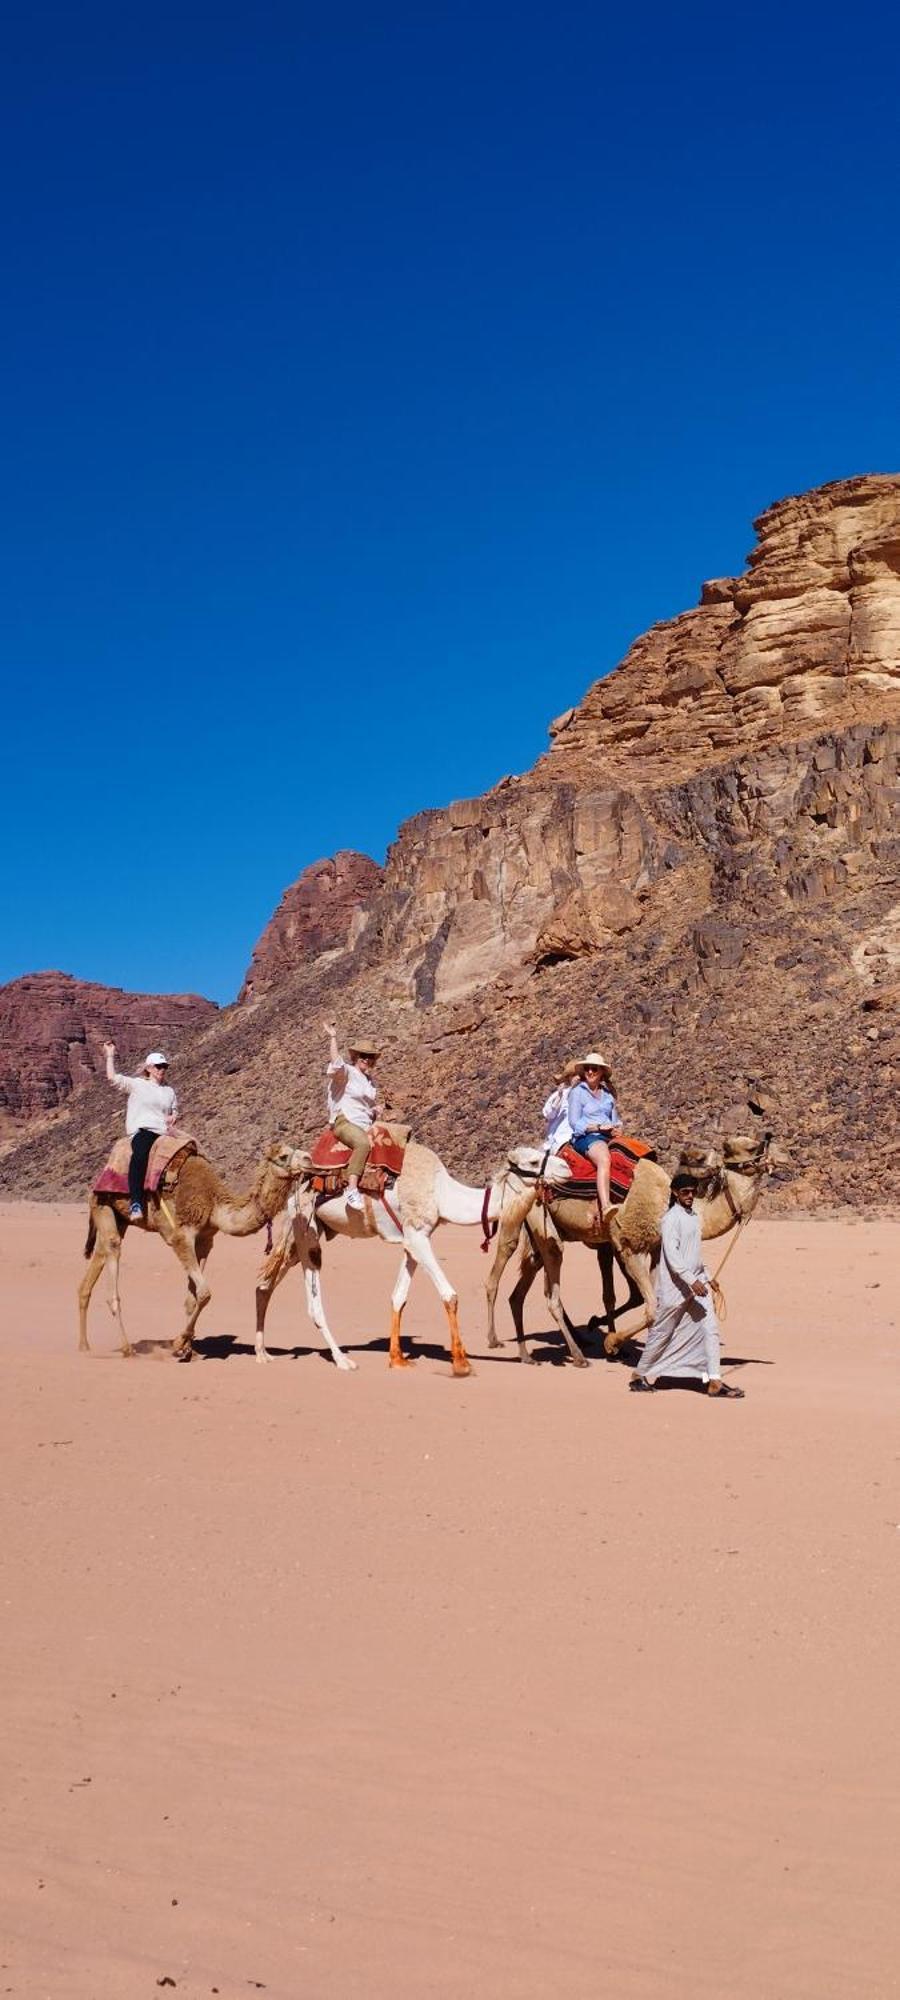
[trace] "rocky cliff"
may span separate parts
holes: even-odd
[[[286,892],[256,945],[238,1000],[244,1003],[256,1000],[281,982],[290,972],[333,951],[352,950],[365,926],[366,908],[382,881],[382,871],[370,857],[350,851],[340,851],[335,856],[312,863]]]
[[[273,1132],[309,1133],[322,1115],[322,1012],[383,1040],[385,1078],[421,1133],[460,1171],[479,1176],[511,1137],[534,1134],[537,1108],[558,1058],[592,1041],[613,1053],[627,1122],[667,1149],[732,1117],[773,1128],[793,1159],[785,1200],[886,1200],[894,1191],[890,1149],[898,1053],[898,745],[900,730],[900,476],[841,481],[766,510],[745,576],[704,585],[699,607],[644,634],[618,669],[551,726],[551,747],[529,774],[505,780],[484,797],[419,815],[401,829],[382,872],[358,856],[318,865],[289,892],[256,952],[241,1005],[228,1010],[185,1053],[181,1079],[192,1121],[227,1168],[243,1164]],[[78,1126],[5,1151],[1,1185],[40,1193],[85,1179],[114,1121],[102,1092],[85,1097]]]
[[[167,1053],[178,1053],[191,1032],[207,1025],[219,1012],[214,1003],[195,995],[138,995],[79,980],[63,973],[52,971],[27,975],[0,988],[0,1114],[6,1123],[33,1119],[64,1105],[72,1094],[84,1088],[105,1068],[101,1044],[109,1038],[118,1044],[124,1064],[135,1064],[154,1044],[162,1044]]]

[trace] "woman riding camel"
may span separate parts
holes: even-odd
[[[588,1053],[581,1062],[581,1080],[569,1091],[568,1116],[572,1132],[571,1144],[577,1152],[590,1159],[596,1169],[598,1207],[601,1219],[610,1206],[610,1178],[609,1139],[620,1134],[622,1129],[611,1080],[609,1066],[602,1055],[595,1051]]]
[[[579,1077],[581,1069],[580,1059],[571,1059],[564,1064],[554,1077],[554,1087],[543,1106],[542,1111],[545,1144],[552,1152],[558,1152],[565,1145],[571,1142],[571,1128],[568,1115],[568,1100],[574,1081]]]
[[[352,1150],[348,1170],[347,1208],[362,1209],[363,1200],[358,1187],[359,1178],[364,1170],[371,1146],[371,1128],[379,1110],[376,1087],[372,1073],[379,1051],[373,1044],[358,1038],[351,1042],[347,1060],[339,1052],[335,1025],[326,1022],[325,1029],[330,1045],[327,1071],[329,1121],[335,1136]]]
[[[118,1089],[127,1093],[126,1132],[132,1141],[129,1169],[129,1222],[143,1221],[143,1200],[145,1173],[150,1152],[156,1139],[170,1130],[176,1121],[178,1108],[175,1090],[166,1081],[169,1060],[161,1051],[153,1051],[146,1056],[141,1076],[130,1076],[119,1073],[115,1067],[116,1048],[111,1041],[104,1045],[107,1079]]]

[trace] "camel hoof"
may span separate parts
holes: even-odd
[[[173,1348],[174,1358],[180,1363],[190,1363],[193,1357],[193,1349],[191,1344],[185,1345],[176,1343]]]
[[[583,1354],[573,1355],[571,1357],[573,1365],[580,1368],[586,1368],[590,1365],[588,1359]]]
[[[489,1334],[487,1343],[490,1349],[499,1349],[502,1345],[501,1339],[495,1335]]]
[[[389,1365],[392,1368],[410,1369],[415,1367],[415,1361],[411,1358],[401,1353],[390,1356]]]
[[[621,1340],[614,1336],[607,1335],[604,1340],[603,1345],[604,1352],[607,1358],[617,1358],[621,1345],[623,1344]]]
[[[132,1345],[128,1344],[122,1347],[121,1352],[122,1358],[131,1358],[135,1356],[136,1350]]]
[[[467,1357],[464,1361],[454,1360],[452,1366],[452,1372],[454,1377],[460,1379],[474,1374],[474,1369]]]
[[[524,1350],[520,1352],[519,1358],[522,1363],[533,1366],[539,1366],[537,1358],[531,1351]]]
[[[350,1357],[342,1353],[335,1358],[335,1366],[342,1372],[356,1372],[358,1364]]]
[[[255,1351],[255,1360],[258,1365],[265,1366],[270,1362],[271,1358],[266,1350],[264,1349]]]

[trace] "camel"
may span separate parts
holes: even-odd
[[[534,1202],[539,1176],[558,1186],[568,1177],[564,1163],[546,1159],[542,1148],[522,1146],[512,1151],[505,1165],[485,1187],[471,1187],[453,1178],[435,1152],[413,1141],[406,1148],[402,1170],[386,1200],[366,1199],[363,1212],[347,1208],[345,1194],[324,1199],[313,1207],[311,1197],[291,1197],[288,1223],[280,1241],[264,1262],[257,1281],[256,1360],[264,1364],[269,1358],[265,1345],[265,1320],[271,1293],[293,1265],[300,1264],[304,1273],[308,1314],[340,1370],[355,1369],[356,1363],[337,1345],[326,1320],[319,1277],[322,1236],[346,1235],[356,1239],[377,1237],[403,1247],[403,1259],[391,1297],[389,1366],[399,1368],[414,1365],[401,1349],[401,1319],[415,1272],[420,1264],[434,1284],[448,1317],[453,1375],[466,1376],[472,1369],[460,1334],[457,1293],[441,1267],[430,1240],[440,1222],[484,1227],[486,1244],[493,1225],[509,1223],[515,1242],[523,1219]]]
[[[184,1328],[172,1346],[178,1360],[190,1362],[197,1319],[212,1295],[204,1271],[216,1232],[239,1236],[255,1233],[285,1210],[292,1184],[306,1165],[307,1155],[279,1142],[267,1146],[250,1192],[234,1197],[208,1161],[198,1154],[185,1159],[172,1190],[146,1195],[144,1223],[129,1223],[127,1197],[92,1193],[84,1256],[91,1261],[79,1288],[79,1352],[89,1352],[87,1322],[90,1297],[105,1266],[110,1265],[109,1309],[118,1323],[123,1357],[134,1354],[123,1325],[119,1292],[119,1266],[122,1241],[126,1228],[140,1227],[159,1234],[172,1249],[188,1276]]]
[[[522,1247],[518,1274],[510,1299],[520,1360],[533,1362],[524,1335],[524,1303],[536,1275],[543,1265],[547,1303],[576,1366],[588,1366],[563,1309],[559,1286],[565,1243],[579,1242],[596,1249],[600,1265],[606,1326],[604,1352],[613,1359],[628,1336],[615,1330],[615,1320],[632,1305],[644,1301],[645,1315],[641,1330],[650,1325],[655,1313],[655,1292],[650,1268],[659,1251],[661,1221],[669,1200],[670,1176],[654,1162],[642,1159],[636,1167],[633,1184],[624,1202],[598,1221],[595,1204],[582,1197],[535,1204],[522,1221]],[[768,1139],[726,1139],[723,1164],[705,1178],[705,1191],[695,1205],[704,1239],[719,1237],[749,1219],[760,1196]],[[512,1217],[504,1218],[487,1287],[489,1347],[501,1346],[495,1325],[495,1305],[500,1279],[517,1243]],[[627,1304],[616,1311],[614,1289],[614,1261],[619,1261],[631,1288]]]

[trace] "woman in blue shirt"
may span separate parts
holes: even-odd
[[[610,1205],[610,1169],[608,1139],[622,1132],[618,1110],[612,1088],[609,1066],[598,1052],[590,1052],[582,1062],[582,1079],[569,1093],[568,1116],[573,1135],[571,1143],[577,1152],[590,1159],[596,1170],[598,1203],[601,1219]]]

